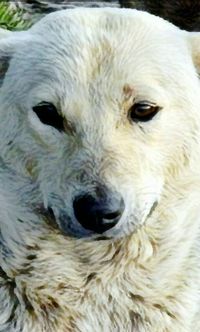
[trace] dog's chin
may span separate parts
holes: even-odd
[[[119,231],[113,232],[115,231],[110,232],[106,232],[99,234],[82,228],[82,229],[74,227],[70,223],[68,226],[62,227],[61,223],[60,225],[59,223],[58,227],[61,233],[65,236],[79,240],[90,241],[88,242],[95,241],[103,241],[110,240],[114,241],[118,239],[120,239],[128,235],[123,231]]]
[[[96,233],[89,230],[83,228],[77,224],[70,223],[70,222],[66,223],[66,219],[64,223],[60,220],[57,222],[59,223],[58,227],[61,233],[65,236],[70,237],[76,239],[82,239],[82,240],[91,242],[92,241],[99,241],[103,240],[104,241],[108,240],[113,241],[122,239],[128,236],[129,236],[137,231],[139,227],[132,223],[128,227],[124,227],[124,225],[123,224],[120,228],[116,226],[109,230],[105,232],[101,233]]]

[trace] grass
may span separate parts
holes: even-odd
[[[31,20],[24,17],[26,13],[25,13],[24,9],[18,8],[14,6],[12,2],[8,1],[1,1],[0,4],[0,28],[2,28],[10,30],[22,30],[26,29],[31,26]]]

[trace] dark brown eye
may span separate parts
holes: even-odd
[[[140,102],[142,103],[137,103],[132,106],[129,111],[129,117],[132,121],[139,122],[145,122],[150,120],[157,114],[160,109],[161,108],[156,105],[148,102]]]
[[[61,115],[60,116],[55,106],[51,103],[46,102],[44,101],[33,107],[33,110],[36,114],[40,120],[43,124],[51,126],[55,128],[60,131],[62,131],[64,128],[63,119]]]

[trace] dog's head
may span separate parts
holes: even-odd
[[[101,234],[108,236],[120,236],[134,231],[147,220],[166,194],[166,188],[172,188],[174,179],[183,176],[187,169],[192,169],[192,150],[197,142],[200,130],[200,114],[198,109],[200,102],[200,91],[197,71],[200,66],[200,36],[182,31],[166,21],[146,13],[133,10],[105,9],[75,9],[50,14],[35,25],[28,31],[9,35],[0,41],[1,75],[0,109],[1,157],[19,173],[29,177],[38,184],[40,194],[41,204],[53,214],[58,225],[64,233],[80,237]]]

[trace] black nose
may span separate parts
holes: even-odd
[[[123,213],[125,207],[124,202],[121,196],[117,193],[115,194],[111,193],[111,195],[103,197],[99,199],[89,195],[78,196],[74,201],[73,205],[74,211],[75,216],[80,224],[86,229],[88,229],[100,234],[106,231],[115,226],[120,219]]]

